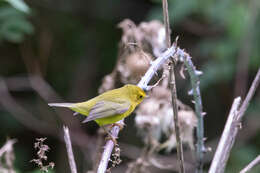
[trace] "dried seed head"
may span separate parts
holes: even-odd
[[[197,118],[194,112],[190,110],[189,111],[185,110],[182,110],[178,111],[178,116],[180,132],[180,136],[182,140],[182,142],[188,144],[191,149],[194,149],[193,136],[193,131],[197,124]],[[166,148],[166,151],[170,151],[174,148],[176,147],[176,134],[174,126],[174,123],[171,127],[171,133],[168,140],[161,145],[161,149]],[[173,123],[173,120],[172,121]]]
[[[49,166],[52,170],[53,169],[55,164],[53,163],[55,162],[51,162],[46,165],[43,164],[43,161],[46,161],[48,159],[46,155],[46,152],[50,150],[49,146],[42,143],[48,138],[37,138],[36,141],[38,141],[34,143],[34,148],[39,151],[37,151],[37,159],[33,159],[29,162],[32,162],[36,164],[40,169],[40,170],[44,172],[48,172],[48,171]]]

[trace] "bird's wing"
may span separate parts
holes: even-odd
[[[101,118],[109,117],[111,116],[125,113],[128,109],[129,110],[131,104],[129,101],[120,99],[120,100],[111,101],[103,100],[98,102],[91,108],[88,117],[81,123],[86,123],[86,122]]]

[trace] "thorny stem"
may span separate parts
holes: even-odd
[[[176,84],[175,79],[174,68],[174,64],[172,61],[169,66],[170,73],[169,78],[169,84],[171,91],[173,112],[174,126],[176,134],[175,137],[176,137],[177,147],[177,156],[179,161],[180,167],[180,172],[183,173],[185,172],[184,165],[184,160],[182,142],[180,137],[180,133],[178,120],[178,116],[177,97]],[[169,17],[168,10],[168,1],[166,0],[162,0],[163,9],[164,21],[165,28],[166,34],[166,39],[167,47],[169,48],[171,44],[170,31]]]
[[[196,115],[198,119],[198,125],[196,129],[197,140],[196,151],[197,162],[198,162],[196,173],[202,173],[203,171],[203,160],[204,154],[206,151],[206,149],[204,145],[204,126],[202,108],[202,100],[201,98],[199,85],[200,83],[199,78],[199,74],[192,62],[190,56],[182,50],[180,49],[178,49],[177,53],[180,57],[180,60],[183,60],[185,65],[186,66],[190,77],[192,88],[192,92],[195,103],[195,109]]]

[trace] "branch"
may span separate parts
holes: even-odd
[[[180,136],[180,132],[178,120],[178,114],[177,99],[177,95],[175,78],[174,69],[174,65],[173,60],[170,64],[170,68],[169,83],[171,91],[173,112],[174,126],[176,134],[175,137],[176,137],[177,147],[177,156],[179,161],[180,167],[180,172],[183,173],[185,172],[184,164],[184,160],[182,142]],[[167,47],[169,48],[171,44],[170,31],[169,19],[168,8],[168,1],[166,0],[162,0],[163,8],[164,22],[166,33],[166,39]]]
[[[245,112],[248,107],[250,101],[255,92],[255,91],[259,84],[260,80],[260,69],[259,69],[254,80],[246,97],[241,107],[238,110],[238,103],[236,107],[232,106],[229,116],[227,121],[222,135],[218,146],[211,165],[209,171],[209,173],[223,173],[225,169],[226,164],[230,154],[231,148],[232,148],[234,143],[240,126],[241,120],[244,115]],[[237,97],[234,102],[238,102],[239,102]]]
[[[197,142],[196,151],[197,162],[198,162],[197,168],[197,172],[203,173],[203,158],[206,151],[207,151],[204,145],[204,123],[203,118],[205,114],[205,113],[202,112],[202,101],[201,97],[199,83],[200,85],[199,76],[203,73],[200,71],[196,70],[196,68],[191,60],[191,59],[190,55],[185,52],[181,49],[178,48],[177,53],[178,57],[179,55],[179,60],[184,62],[184,64],[187,68],[190,77],[192,88],[192,93],[195,103],[195,109],[196,115],[198,119],[198,125],[196,129]]]
[[[105,148],[104,146],[104,151],[101,158],[100,164],[99,164],[97,173],[105,173],[107,169],[108,163],[114,147],[114,142],[112,140],[108,140],[106,143]],[[118,134],[119,134],[120,128],[119,126],[114,126],[111,131],[111,135],[115,138],[117,138]],[[122,120],[120,121],[119,122],[119,123],[123,123],[123,120]]]
[[[64,126],[63,125],[64,135],[64,139],[66,146],[68,156],[70,168],[71,169],[71,173],[77,173],[77,169],[76,166],[73,152],[71,142],[69,131],[68,127]]]
[[[240,173],[244,173],[248,172],[254,167],[260,164],[260,155],[258,155],[253,161],[248,164],[245,168],[240,171]]]
[[[241,120],[244,114],[248,107],[249,103],[253,96],[260,82],[260,68],[259,68],[255,78],[252,84],[246,97],[240,109],[238,115],[239,113],[238,117],[238,121],[242,121]]]
[[[226,154],[224,153],[230,152],[232,145],[231,143],[235,142],[230,137],[233,130],[232,129],[237,127],[238,125],[236,121],[233,121],[236,119],[238,110],[239,107],[241,102],[241,98],[240,97],[236,97],[238,98],[234,99],[227,121],[223,132],[219,143],[210,168],[209,173],[215,173],[224,171],[225,164],[227,161],[229,154],[230,153]]]

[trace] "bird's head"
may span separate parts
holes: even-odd
[[[139,87],[135,85],[129,84],[125,85],[125,87],[126,87],[128,91],[132,101],[136,103],[136,105],[140,104],[146,96],[146,93]]]

